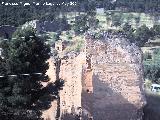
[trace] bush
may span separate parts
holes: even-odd
[[[145,88],[150,89],[151,85],[152,85],[152,81],[148,79],[146,79],[145,82]]]
[[[72,38],[72,35],[68,35],[67,38],[69,40],[73,39]]]
[[[76,17],[74,26],[74,30],[77,35],[79,34],[83,34],[84,33],[88,30],[87,21],[87,16],[85,15],[81,15],[77,17]]]

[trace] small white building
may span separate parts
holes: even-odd
[[[160,85],[158,84],[152,84],[151,87],[151,91],[156,92],[160,92]]]

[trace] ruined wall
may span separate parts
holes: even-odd
[[[101,40],[95,40],[91,37],[86,37],[86,49],[82,53],[78,54],[74,52],[69,53],[67,59],[62,59],[61,61],[60,72],[59,77],[65,81],[64,84],[63,90],[60,91],[60,112],[61,116],[66,113],[78,114],[81,107],[82,107],[82,119],[87,120],[88,118],[96,120],[142,120],[142,114],[143,116],[142,108],[146,103],[144,95],[143,80],[142,57],[140,49],[136,46],[127,41],[123,36],[117,35],[112,35],[106,34],[105,38]]]
[[[74,53],[70,53],[72,54],[68,55],[68,59],[63,59],[61,63],[60,72],[60,78],[64,80],[64,85],[63,90],[60,91],[60,107],[61,115],[63,114],[70,113],[74,113],[72,114],[79,112],[79,108],[81,108],[81,96],[82,86],[81,82],[82,74],[82,63],[84,62],[83,60],[85,56],[86,55],[82,54],[77,55]]]
[[[91,65],[92,75],[93,73],[92,79],[93,91],[89,92],[85,88],[90,86],[90,81],[89,84],[83,84],[82,97],[82,108],[85,114],[89,114],[89,116],[95,120],[141,120],[143,114],[141,110],[145,103],[143,88],[143,78],[142,63],[142,59],[141,52],[138,47],[134,45],[129,43],[126,39],[117,35],[108,35],[102,40],[94,40],[90,37],[86,38],[86,56],[90,56],[91,63],[86,63]],[[88,78],[84,77],[83,81],[88,81]],[[88,75],[83,74],[86,76]]]

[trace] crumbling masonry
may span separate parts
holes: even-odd
[[[103,40],[96,40],[89,35],[86,38],[86,47],[85,51],[78,54],[74,53],[70,54],[68,59],[62,59],[61,63],[60,74],[60,78],[65,81],[64,87],[62,91],[60,91],[60,107],[61,115],[67,113],[80,114],[83,120],[91,119],[98,120],[142,120],[142,114],[143,116],[142,108],[146,103],[144,95],[143,80],[142,57],[140,49],[136,46],[127,41],[124,36],[116,35],[111,35],[106,33]]]

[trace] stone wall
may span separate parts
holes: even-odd
[[[60,78],[64,80],[64,85],[63,90],[60,91],[60,107],[61,115],[64,114],[68,113],[77,114],[79,113],[79,109],[81,108],[81,96],[82,86],[81,82],[82,74],[82,67],[84,56],[85,58],[84,54],[81,54],[77,55],[73,53],[72,55],[68,55],[69,58],[65,60],[66,59],[62,59],[61,63],[60,72]]]
[[[84,82],[89,84],[83,84],[82,97],[82,107],[83,111],[87,111],[86,113],[95,120],[141,120],[143,115],[142,110],[143,105],[144,107],[145,101],[143,87],[143,77],[142,62],[142,58],[140,49],[136,46],[130,43],[124,38],[117,35],[110,36],[106,36],[103,40],[94,40],[91,38],[86,38],[86,50],[87,56],[90,56],[91,61],[91,68],[93,76],[92,77],[92,83]],[[93,91],[91,92],[86,91],[86,87],[90,86],[91,83],[93,86]],[[84,81],[88,81],[91,77],[85,77]]]
[[[143,74],[142,57],[140,49],[136,46],[127,41],[123,36],[117,35],[110,35],[106,34],[104,39],[100,40],[95,40],[91,37],[86,37],[86,49],[79,54],[72,52],[69,53],[67,59],[62,59],[61,61],[60,72],[59,77],[65,81],[64,85],[63,90],[60,91],[60,110],[61,116],[67,113],[71,114],[77,114],[82,113],[82,119],[85,120],[89,119],[100,120],[142,120],[142,114],[143,116],[142,108],[146,103],[144,95],[143,80]],[[82,108],[82,111],[79,110]]]

